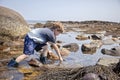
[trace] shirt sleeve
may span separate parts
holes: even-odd
[[[47,40],[50,42],[55,43],[56,42],[56,38],[54,34],[48,34],[47,37],[48,35]]]

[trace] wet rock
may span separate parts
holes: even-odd
[[[88,45],[87,44],[83,44],[81,47],[81,50],[83,54],[94,54],[95,53],[97,48],[95,47],[91,47]]]
[[[79,45],[76,43],[71,43],[69,44],[63,45],[63,48],[65,48],[72,52],[77,52],[79,49]]]
[[[102,40],[102,43],[105,45],[111,45],[115,43],[115,41],[111,39],[105,39],[107,40]]]
[[[112,38],[108,39],[102,40],[102,43],[105,45],[109,45],[117,43],[120,43],[120,42],[119,38]]]
[[[57,55],[51,51],[48,52],[48,57],[47,55],[48,59],[53,60],[59,60],[59,59],[58,55]],[[63,49],[60,49],[60,53],[62,57],[68,56],[70,53],[70,51],[65,48],[61,48]]]
[[[63,49],[60,49],[61,56],[68,56],[71,52],[65,48],[61,48]]]
[[[62,43],[63,42],[59,40],[55,41],[58,43]]]
[[[101,51],[102,54],[114,56],[120,56],[120,46],[116,46],[116,47],[109,49],[105,49],[104,47]]]
[[[77,35],[76,39],[79,40],[87,40],[89,38],[87,36],[81,35]]]
[[[87,37],[90,39],[97,40],[101,40],[103,38],[100,36],[98,36],[94,34],[90,36]]]
[[[53,60],[59,60],[59,57],[51,51],[49,51],[47,57],[48,59]]]
[[[102,57],[104,58],[100,58],[97,63],[97,64],[107,66],[111,66],[113,64],[117,64],[119,61],[119,59],[114,57]]]
[[[17,12],[11,9],[4,7],[0,6],[0,41],[4,41],[3,42],[7,41],[11,41],[20,38],[18,37],[23,37],[29,30],[28,24],[27,23],[21,15]]]
[[[28,63],[29,65],[35,67],[39,67],[43,65],[40,61],[41,60],[35,59],[31,59]]]
[[[84,44],[82,44],[81,49],[81,50],[83,53],[84,54],[94,54],[98,48],[100,48],[102,46],[102,42],[99,40],[93,40],[92,42]]]

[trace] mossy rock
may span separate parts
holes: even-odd
[[[10,41],[16,39],[20,37],[22,37],[31,29],[29,28],[27,23],[21,15],[17,12],[11,9],[4,7],[0,6],[0,41],[6,42],[4,41]]]

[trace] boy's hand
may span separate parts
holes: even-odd
[[[60,63],[62,63],[63,62],[63,58],[61,56],[60,58]]]
[[[60,56],[60,61],[58,65],[59,66],[62,64],[63,60],[62,56],[61,58]]]

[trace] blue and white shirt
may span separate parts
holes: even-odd
[[[47,42],[51,42],[55,43],[56,39],[56,38],[53,31],[51,29],[47,28],[39,28],[31,30],[28,34],[29,38],[33,39],[35,42],[43,44]]]

